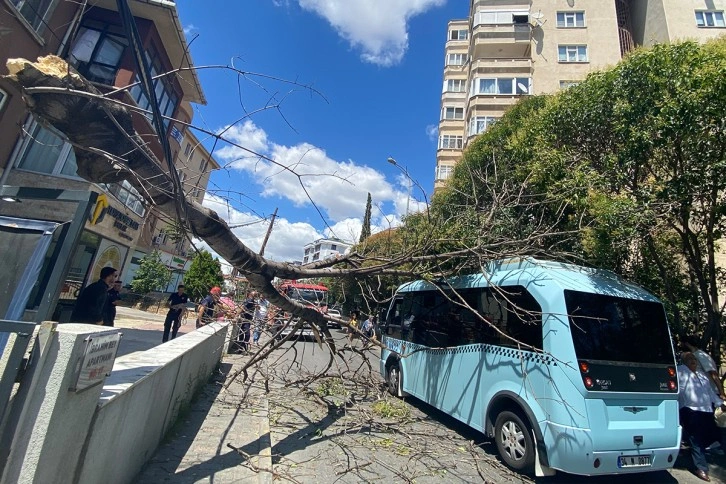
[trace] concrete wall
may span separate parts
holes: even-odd
[[[112,373],[106,380],[91,427],[85,442],[83,453],[76,469],[75,480],[81,483],[129,483],[151,457],[166,433],[174,423],[181,409],[188,405],[196,390],[206,382],[220,360],[228,330],[228,323],[215,323],[182,336],[145,352],[119,357],[116,361]]]

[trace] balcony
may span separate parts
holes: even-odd
[[[466,102],[467,92],[455,92],[447,91],[442,93],[442,97],[441,99],[442,103],[449,104],[462,104]]]
[[[501,24],[479,24],[473,29],[472,42],[472,59],[487,58],[529,58],[531,50],[531,27],[529,23],[503,23]]]
[[[479,58],[471,64],[471,74],[481,73],[527,74],[531,74],[532,70],[532,60],[529,58]]]
[[[475,9],[479,7],[485,7],[490,8],[496,6],[500,6],[519,7],[525,9],[530,8],[530,1],[526,0],[470,0],[470,9]]]
[[[492,114],[497,116],[502,112],[517,102],[523,96],[517,95],[501,95],[480,94],[471,96],[467,110],[467,116]]]

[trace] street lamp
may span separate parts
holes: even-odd
[[[413,180],[410,176],[406,167],[399,165],[395,159],[391,157],[388,157],[387,162],[399,168],[406,177],[408,181],[408,190],[406,208],[406,218],[409,215],[410,201],[412,194],[412,190]]]

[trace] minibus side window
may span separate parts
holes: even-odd
[[[520,342],[541,350],[543,346],[542,319],[542,311],[541,307],[530,293],[522,286],[510,286],[495,288],[483,288],[481,297],[482,315],[496,328]],[[517,342],[503,336],[490,326],[484,324],[483,333],[485,343],[510,347],[517,347]]]

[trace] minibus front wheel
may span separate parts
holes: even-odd
[[[532,431],[526,421],[512,411],[507,410],[500,412],[496,419],[494,436],[497,449],[502,459],[507,466],[519,472],[531,473],[534,468],[535,450],[532,437]]]
[[[401,390],[401,375],[400,368],[398,362],[393,361],[389,366],[387,373],[387,384],[389,393],[394,396],[398,397],[402,397]]]

